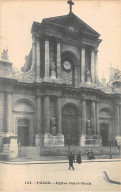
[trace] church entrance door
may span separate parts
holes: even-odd
[[[102,146],[108,146],[108,124],[105,123],[100,125],[100,130],[102,138]]]
[[[71,105],[67,105],[64,109],[62,115],[62,127],[64,138],[64,144],[67,145],[72,145],[77,146],[78,144],[78,117],[76,109]]]
[[[29,146],[29,120],[25,119],[18,119],[17,123],[17,127],[18,139],[18,144],[21,146]]]

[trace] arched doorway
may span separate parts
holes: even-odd
[[[109,137],[113,135],[113,118],[112,111],[108,108],[105,107],[101,109],[99,113],[99,118],[100,130],[100,134],[102,138],[102,145],[104,146],[108,146],[109,144],[109,140],[108,142]]]
[[[33,146],[35,143],[35,123],[36,119],[35,112],[36,111],[34,106],[32,102],[27,99],[20,99],[15,102],[13,107],[14,127],[14,131],[15,133],[18,137],[18,142],[20,145],[21,146]]]
[[[67,145],[73,145],[77,146],[78,144],[78,116],[77,111],[73,105],[66,105],[63,110],[62,115],[62,129],[64,137],[64,144]]]
[[[21,146],[29,146],[29,120],[27,119],[21,118],[23,119],[18,119],[17,122],[17,130],[18,140],[18,144]]]

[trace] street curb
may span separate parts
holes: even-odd
[[[25,165],[40,164],[61,164],[68,163],[68,161],[22,161],[24,162],[20,161],[0,161],[0,163],[14,165]],[[88,163],[95,162],[93,163],[98,162],[114,162],[121,161],[121,159],[112,159],[110,160],[90,160],[86,161],[88,160],[83,160],[82,163]],[[74,163],[76,163],[75,161]]]

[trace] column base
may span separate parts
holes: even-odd
[[[35,143],[36,147],[44,146],[43,145],[43,139],[44,135],[42,133],[38,133],[36,134]]]
[[[80,141],[80,146],[102,146],[102,140],[100,136],[96,135],[88,136],[90,135],[83,134],[82,136],[81,134]]]
[[[91,82],[82,82],[84,83],[80,83],[80,87],[92,88],[97,89],[100,87],[96,86],[98,85]]]
[[[44,146],[64,146],[64,136],[61,134],[59,134],[55,136],[51,135],[53,134],[47,133],[45,134],[44,135]]]
[[[36,76],[36,82],[41,83],[42,82],[42,78],[39,77],[41,76]]]
[[[63,84],[64,82],[61,78],[57,78],[54,76],[55,77],[52,76],[50,77],[45,77],[43,78],[43,82],[48,82],[52,83]]]
[[[116,138],[115,138],[117,142],[118,146],[121,146],[121,136],[116,136]]]
[[[11,136],[5,136],[2,141],[2,153],[8,155],[9,157],[9,159],[15,159],[18,155],[18,149],[17,136],[13,135]]]

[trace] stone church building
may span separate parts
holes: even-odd
[[[58,152],[61,147],[62,152],[69,146],[78,147],[94,147],[107,146],[111,137],[117,139],[121,137],[121,94],[119,90],[116,91],[113,85],[107,89],[99,82],[97,72],[98,47],[101,42],[99,33],[94,30],[79,18],[70,10],[69,14],[57,17],[47,18],[43,19],[41,23],[35,22],[34,21],[31,29],[32,37],[32,47],[24,65],[19,73],[14,72],[12,68],[12,64],[8,59],[6,50],[3,51],[0,63],[0,149],[3,153],[4,139],[6,137],[14,137],[19,148],[23,153],[32,150],[41,154],[48,154],[46,151],[51,151],[49,154]],[[118,81],[113,83],[118,83],[118,88],[121,87],[121,81],[119,78]]]

